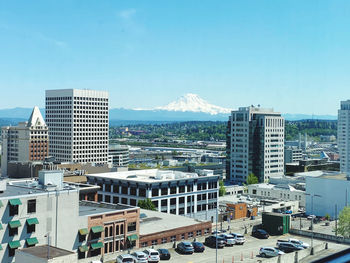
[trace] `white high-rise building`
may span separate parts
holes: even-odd
[[[340,168],[341,172],[346,173],[348,178],[349,176],[350,178],[350,100],[346,100],[348,101],[341,101],[341,107],[338,111],[338,146],[340,158]]]
[[[265,109],[258,107],[250,106],[252,107],[242,107],[236,111],[232,111],[228,124],[227,137],[227,150],[226,173],[226,180],[235,183],[245,183],[249,174],[252,173],[257,176],[260,182],[266,181],[271,177],[280,176],[284,174],[284,119],[281,114],[270,109]]]
[[[49,128],[50,155],[56,158],[57,161],[66,162],[93,163],[107,163],[108,159],[109,114],[109,109],[108,92],[91,90],[64,89],[60,90],[46,90],[46,122]]]

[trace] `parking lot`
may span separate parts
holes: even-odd
[[[246,240],[245,245],[235,245],[232,247],[226,247],[222,249],[218,249],[218,262],[222,263],[223,262],[257,262],[258,259],[264,261],[264,259],[259,256],[259,249],[264,246],[270,246],[275,247],[278,239],[296,238],[310,244],[311,240],[308,238],[288,234],[281,236],[271,236],[267,239],[258,239],[248,235],[245,236]],[[204,263],[211,263],[215,262],[216,254],[216,249],[205,247],[205,251],[202,253],[195,253],[191,255],[183,255],[178,253],[173,249],[169,249],[172,258],[168,261],[160,261],[163,262]],[[349,246],[332,243],[329,243],[329,248],[328,253],[334,253],[343,249],[347,248]],[[314,238],[314,246],[318,245],[323,243],[325,241],[315,240]],[[321,252],[326,256],[327,252]],[[317,255],[309,258],[316,258]],[[140,248],[139,251],[143,251]],[[109,261],[110,263],[115,261]]]

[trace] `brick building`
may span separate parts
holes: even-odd
[[[207,235],[211,233],[212,229],[212,223],[209,221],[201,221],[186,217],[169,214],[141,209],[140,220],[140,239],[139,241],[140,247],[146,247],[164,244],[176,241],[186,240],[193,239],[197,237]]]

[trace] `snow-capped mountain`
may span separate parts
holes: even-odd
[[[185,112],[198,112],[207,113],[212,115],[221,114],[227,114],[231,112],[231,110],[229,109],[214,105],[201,98],[196,94],[189,93],[187,94],[168,104],[168,105],[155,108],[155,109],[160,110],[172,111]]]

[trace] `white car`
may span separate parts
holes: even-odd
[[[294,244],[299,245],[306,249],[307,248],[311,247],[310,246],[308,243],[304,243],[303,241],[296,239],[290,238],[289,241]]]
[[[158,263],[160,260],[159,252],[157,250],[153,249],[147,249],[143,251],[146,255],[149,263],[153,262]]]
[[[235,239],[233,235],[224,233],[225,234],[220,234],[219,237],[223,238],[225,240],[226,246],[232,246],[236,244],[236,243]]]
[[[310,215],[306,218],[309,220],[311,220],[315,218],[317,217],[314,215]]]
[[[284,252],[277,249],[273,247],[262,247],[261,249],[260,247],[259,255],[262,257],[274,257],[276,256],[285,254]]]
[[[243,245],[245,242],[246,241],[244,235],[235,233],[230,234],[232,235],[235,240],[235,244]]]
[[[115,262],[120,263],[135,263],[134,257],[128,254],[122,254],[124,255],[120,255],[117,257],[117,261]]]
[[[147,255],[144,252],[138,251],[136,252],[135,252],[131,254],[134,258],[135,259],[135,263],[148,263]]]

